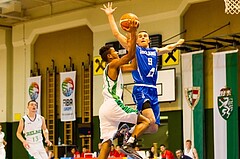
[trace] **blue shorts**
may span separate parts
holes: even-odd
[[[142,111],[143,104],[147,101],[149,101],[154,114],[156,120],[156,124],[160,125],[160,105],[158,101],[158,96],[157,89],[152,87],[140,86],[138,86],[134,85],[132,95],[134,101],[137,106],[138,111]]]

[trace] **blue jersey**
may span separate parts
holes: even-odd
[[[158,54],[155,48],[145,48],[138,46],[136,48],[136,53],[137,63],[138,67],[137,70],[132,71],[132,75],[135,83],[138,84],[145,84],[149,85],[156,86],[157,76],[157,68]]]
[[[160,125],[160,110],[158,100],[158,95],[156,86],[157,78],[157,68],[158,54],[155,48],[145,48],[138,46],[136,47],[136,51],[137,65],[138,65],[137,70],[132,71],[132,74],[135,84],[133,88],[133,92],[132,93],[133,99],[137,106],[137,109],[141,112],[143,109],[143,104],[147,101],[149,101],[154,114],[156,120],[156,124]]]

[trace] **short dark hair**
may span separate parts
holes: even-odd
[[[30,102],[29,100],[27,104],[28,106],[31,102],[35,102],[37,107],[38,107],[38,102],[34,100],[30,100]]]
[[[185,141],[191,143],[193,142],[189,139],[187,140]]]
[[[102,61],[108,62],[108,60],[107,56],[110,52],[110,48],[112,48],[108,45],[104,45],[106,46],[102,46],[99,50],[99,55],[101,55],[101,58],[104,60]]]
[[[160,147],[162,146],[167,147],[163,144],[161,144]]]
[[[179,152],[183,153],[181,149],[177,149],[175,152],[175,153]]]

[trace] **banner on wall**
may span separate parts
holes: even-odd
[[[37,113],[40,114],[41,114],[41,76],[35,76],[37,77],[33,77],[27,78],[27,102],[31,100],[35,100],[38,104],[38,109]]]
[[[103,61],[101,57],[102,56],[95,56],[93,62],[93,69],[94,75],[102,75],[104,70],[106,66],[106,62]]]
[[[75,91],[76,87],[75,83],[76,75],[76,71],[73,71],[69,72],[61,72],[60,75],[60,94],[61,112],[61,121],[74,121],[76,120],[75,105]]]
[[[215,159],[238,159],[239,155],[239,148],[238,129],[239,131],[238,124],[238,50],[232,50],[228,51],[213,53],[213,108],[214,140],[214,153]]]
[[[204,139],[204,87],[204,81],[203,58],[203,54],[204,50],[200,50],[200,51],[189,52],[181,55],[182,69],[182,90],[183,97],[182,95],[183,107],[183,130],[184,142],[189,139],[192,140],[192,145],[196,148],[198,152],[199,158],[205,158],[203,157],[204,151],[204,147],[203,143]]]

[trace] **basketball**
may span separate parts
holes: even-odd
[[[131,13],[127,13],[123,15],[122,15],[120,19],[120,25],[123,30],[128,32],[130,28],[130,22],[128,21],[134,21],[134,23],[133,27],[134,27],[138,28],[139,26],[139,20],[137,16],[135,14]]]

